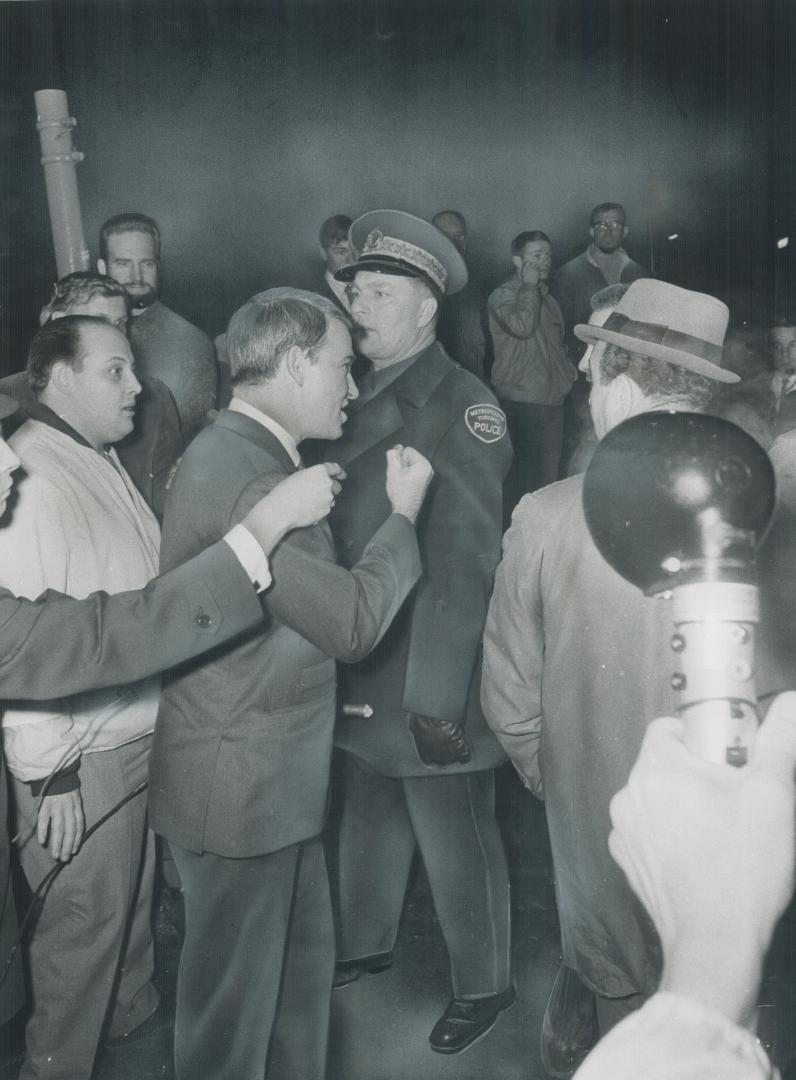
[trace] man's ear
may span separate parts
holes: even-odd
[[[523,263],[521,256],[514,254],[516,255],[512,255],[512,262],[517,271],[521,271]]]
[[[424,328],[432,321],[439,307],[439,303],[436,298],[429,296],[424,299],[420,306],[418,321],[418,328]]]
[[[98,273],[107,276],[107,266],[105,260],[99,257],[96,264]]]
[[[51,366],[49,376],[48,385],[50,385],[60,392],[66,394],[70,393],[73,385],[75,372],[72,366],[64,361],[58,360]]]
[[[593,242],[595,241],[596,237],[596,232],[593,226],[590,226],[589,230],[589,234]]]
[[[622,237],[623,241],[629,233],[629,229],[630,228],[625,225],[623,225],[623,230]]]
[[[296,345],[288,347],[283,356],[282,363],[290,376],[298,386],[303,386],[305,379],[307,366],[311,361],[306,350],[303,349]]]

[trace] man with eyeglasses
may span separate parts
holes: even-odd
[[[551,291],[563,312],[567,347],[573,361],[577,363],[582,349],[573,334],[573,326],[588,322],[591,312],[591,297],[606,286],[621,283],[628,284],[642,277],[650,277],[644,267],[629,257],[622,244],[628,233],[625,210],[620,203],[606,202],[595,206],[591,213],[589,231],[591,242],[585,251],[559,268],[551,282]]]

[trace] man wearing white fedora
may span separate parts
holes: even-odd
[[[545,801],[554,861],[564,957],[543,1025],[542,1060],[550,1076],[570,1076],[595,1038],[654,993],[660,977],[660,949],[654,926],[608,852],[609,800],[625,783],[639,751],[647,720],[675,709],[666,663],[671,613],[620,577],[602,558],[589,535],[582,506],[582,476],[575,476],[528,495],[519,503],[507,532],[485,630],[482,700],[485,715],[529,789]],[[722,366],[722,345],[729,317],[727,306],[713,298],[649,278],[633,282],[611,313],[575,327],[575,335],[588,346],[579,366],[591,380],[590,407],[598,439],[630,416],[653,410],[706,412],[715,383],[737,382],[739,377]]]

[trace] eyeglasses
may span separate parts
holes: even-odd
[[[612,231],[620,229],[624,229],[625,226],[623,222],[610,221],[612,222],[596,222],[591,227],[600,232]]]

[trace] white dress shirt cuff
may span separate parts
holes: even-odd
[[[272,581],[269,560],[258,542],[250,531],[243,524],[237,524],[223,538],[233,551],[258,592],[262,592],[269,587]]]

